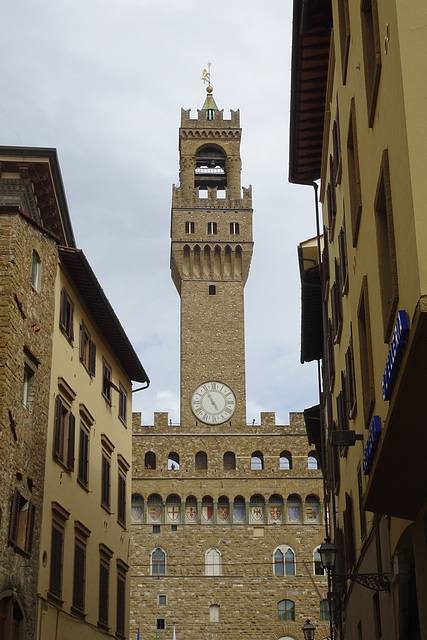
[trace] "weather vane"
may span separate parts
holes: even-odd
[[[203,82],[208,84],[208,91],[210,87],[210,70],[211,64],[209,61],[207,64],[208,70],[204,69],[202,70],[202,74],[201,79]]]

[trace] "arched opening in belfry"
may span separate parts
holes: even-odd
[[[203,146],[196,154],[195,181],[195,187],[199,187],[204,190],[208,187],[212,188],[215,187],[220,190],[224,190],[227,185],[226,162],[226,155],[221,148],[214,146]]]

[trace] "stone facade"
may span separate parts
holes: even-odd
[[[2,557],[0,569],[0,598],[14,598],[19,604],[20,610],[25,613],[28,638],[34,637],[36,622],[38,557],[43,499],[44,465],[46,442],[46,424],[48,419],[50,370],[52,353],[52,335],[54,311],[53,296],[57,262],[56,242],[52,237],[20,212],[18,207],[3,205],[0,209],[0,324],[1,330],[0,353],[0,460],[0,504],[3,516],[0,523],[0,546]],[[33,250],[37,252],[43,267],[43,278],[38,292],[31,283],[31,275]],[[29,372],[27,399],[23,402],[23,389],[25,371]],[[12,525],[11,513],[14,508],[18,511]]]
[[[302,414],[291,413],[289,425],[276,425],[274,413],[261,413],[261,425],[246,425],[244,318],[244,291],[252,256],[252,189],[240,189],[240,113],[232,111],[230,121],[215,106],[209,87],[205,107],[194,120],[188,111],[182,111],[180,134],[180,185],[173,188],[171,236],[171,274],[181,299],[181,424],[169,424],[168,414],[155,413],[153,426],[141,426],[139,413],[134,415],[133,442],[131,613],[131,636],[147,640],[173,638],[174,628],[177,638],[221,640],[238,635],[250,638],[300,638],[303,624],[308,617],[319,627],[319,638],[328,636],[329,624],[319,607],[325,607],[327,582],[318,565],[315,571],[314,554],[323,539],[323,488],[315,452],[309,450]],[[235,408],[225,420],[219,388],[228,387],[234,392]],[[206,385],[206,403],[192,404],[193,391]]]
[[[274,414],[261,414],[261,425],[248,426],[240,433],[188,433],[176,425],[167,426],[167,414],[156,414],[156,426],[139,426],[140,415],[134,414],[132,555],[131,612],[131,632],[135,637],[139,626],[141,639],[155,637],[157,620],[165,620],[165,630],[158,629],[159,638],[171,638],[174,625],[178,637],[221,639],[232,633],[249,637],[300,637],[302,626],[308,616],[319,630],[319,637],[328,636],[328,623],[320,620],[320,601],[326,598],[327,586],[326,576],[314,574],[314,551],[323,539],[322,482],[319,470],[308,468],[309,449],[302,414],[290,414],[290,425],[275,425]],[[274,552],[279,546],[291,548],[295,555],[295,575],[275,575]],[[206,554],[210,549],[218,550],[221,566],[220,575],[208,575]],[[283,599],[295,602],[295,620],[279,621],[278,606]],[[161,548],[165,554],[165,575],[153,575],[153,552]],[[207,469],[197,469],[196,453],[207,453]],[[228,469],[226,452],[235,454],[235,468]],[[229,510],[226,522],[220,521],[225,508]],[[193,521],[188,517],[191,507],[197,512]],[[214,609],[219,613],[219,620],[211,620]],[[166,596],[166,604],[160,604],[159,596]],[[260,453],[263,469],[250,468],[259,465]],[[316,507],[316,515],[311,511],[312,499]],[[290,470],[285,468],[288,454]],[[206,517],[212,507],[212,519]],[[253,515],[259,508],[261,515]]]

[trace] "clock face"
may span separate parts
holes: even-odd
[[[230,387],[220,382],[206,382],[198,387],[194,392],[191,399],[191,407],[194,414],[198,419],[207,424],[220,424],[230,419],[234,412],[236,407],[236,399],[234,393]]]

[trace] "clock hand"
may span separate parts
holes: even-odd
[[[218,406],[217,405],[213,399],[210,393],[207,394],[207,395],[215,409],[218,410]]]

